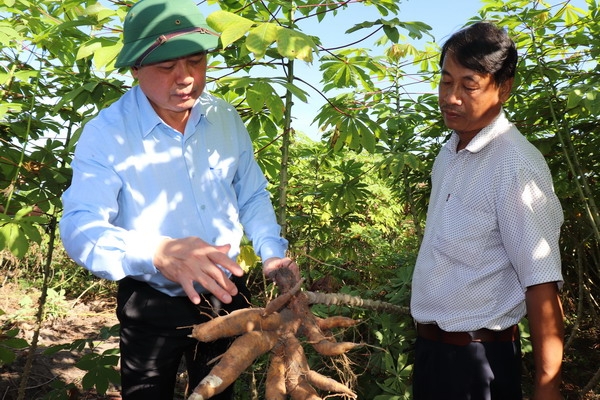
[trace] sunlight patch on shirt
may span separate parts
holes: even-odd
[[[551,249],[548,243],[545,239],[541,239],[534,250],[532,255],[534,260],[538,260],[546,258],[550,256],[551,254]]]
[[[544,194],[536,184],[534,181],[530,181],[530,182],[526,184],[522,193],[521,199],[526,206],[531,209],[535,203],[540,201],[545,200]]]

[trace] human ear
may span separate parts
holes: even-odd
[[[507,101],[510,96],[512,89],[514,78],[510,78],[502,83],[500,89],[500,97],[501,103],[503,103]]]

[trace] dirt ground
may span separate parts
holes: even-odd
[[[80,382],[86,372],[74,366],[84,353],[78,351],[62,350],[52,355],[42,354],[48,347],[63,344],[70,344],[77,340],[94,338],[103,327],[110,328],[118,323],[114,313],[115,303],[111,299],[83,304],[77,301],[68,301],[58,305],[54,302],[52,308],[55,314],[47,318],[40,332],[39,341],[30,375],[26,385],[25,400],[37,400],[54,393],[53,399],[84,400],[121,400],[118,388],[110,387],[105,395],[98,395],[94,390],[82,390]],[[563,374],[565,400],[600,400],[600,395],[591,393],[582,397],[579,393],[581,389],[590,379],[600,366],[600,328],[587,326],[566,352]],[[29,292],[11,284],[0,285],[0,309],[6,313],[0,317],[0,325],[4,330],[15,327],[20,329],[19,337],[26,339],[31,344],[35,328],[34,309],[37,299],[35,292]],[[8,366],[0,366],[0,400],[16,400],[28,354],[28,349],[17,351],[17,360]],[[95,352],[100,353],[105,350],[118,347],[118,337],[111,337],[106,341],[94,342],[98,346]],[[57,397],[58,391],[52,392],[54,386],[60,386],[60,382],[71,384],[72,389],[66,392],[63,384],[62,397]],[[34,299],[33,305],[23,307],[24,299]],[[529,371],[532,366],[525,362],[525,369]],[[0,345],[4,338],[0,334]],[[14,320],[19,321],[17,326]]]
[[[71,301],[60,304],[53,304],[54,311],[60,316],[50,316],[45,322],[39,334],[38,345],[29,378],[26,384],[25,399],[30,400],[42,399],[51,389],[53,385],[58,385],[61,381],[65,383],[74,383],[75,387],[61,393],[68,393],[68,400],[84,399],[91,400],[116,400],[121,398],[117,388],[110,387],[104,396],[99,396],[93,391],[83,391],[80,384],[85,372],[74,365],[85,352],[65,350],[49,355],[42,354],[48,347],[63,344],[70,344],[79,339],[94,339],[103,326],[109,328],[118,323],[114,313],[114,304],[104,301],[85,304]],[[23,299],[37,300],[37,294],[17,288],[13,283],[0,287],[0,310],[4,311],[5,315],[0,316],[0,323],[5,327],[16,327],[20,329],[19,337],[31,344],[35,330],[34,307],[22,307]],[[16,399],[29,352],[26,348],[25,350],[16,351],[17,360],[9,366],[0,367],[0,399],[5,400]],[[107,349],[118,347],[118,338],[111,336],[108,340],[94,342],[97,347],[95,351],[100,353]],[[15,325],[11,318],[15,314],[24,316],[24,320]]]

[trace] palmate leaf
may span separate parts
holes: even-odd
[[[312,53],[317,51],[317,47],[313,40],[307,35],[301,32],[279,26],[275,24],[267,22],[262,22],[256,23],[251,20],[227,11],[217,11],[207,16],[207,21],[210,26],[218,32],[221,32],[221,43],[224,48],[248,34],[244,46],[258,58],[264,57],[268,49],[273,43],[277,42],[277,50],[280,55],[292,59],[300,59],[307,62],[312,62]]]
[[[9,222],[0,227],[0,249],[8,249],[15,257],[23,257],[27,252],[29,245],[27,238],[23,231],[19,228],[19,224]]]
[[[281,98],[273,91],[270,95],[266,97],[265,102],[267,107],[270,111],[275,121],[282,121],[284,114],[285,106]]]
[[[26,206],[18,210],[14,216],[4,214],[0,214],[0,249],[8,249],[15,257],[23,257],[28,252],[30,242],[41,243],[42,238],[37,226],[46,221],[43,217],[28,216],[34,209],[30,206]]]
[[[82,379],[82,388],[89,389],[95,387],[99,394],[105,394],[111,382],[117,384],[120,382],[120,373],[114,368],[117,366],[120,356],[105,352],[102,354],[92,353],[84,355],[81,358],[76,364],[77,368],[88,371]]]
[[[266,98],[272,91],[271,86],[264,82],[259,81],[255,83],[247,89],[246,96],[247,102],[251,109],[255,112],[261,111],[265,103]]]
[[[399,27],[405,29],[410,37],[414,39],[422,39],[424,35],[428,35],[429,37],[434,38],[430,32],[433,29],[428,25],[419,21],[413,21],[409,22],[405,21],[401,21],[397,18],[390,19],[392,20],[379,19],[373,22],[366,21],[356,25],[345,32],[348,33],[352,33],[362,29],[367,29],[375,27],[382,26],[386,34],[393,42],[397,42],[398,36],[397,38],[398,33],[397,28]]]
[[[249,107],[256,113],[262,111],[265,106],[268,108],[275,121],[278,122],[282,120],[284,111],[284,105],[280,97],[274,89],[271,84],[263,80],[257,80],[250,86],[248,88],[246,92],[246,97]]]
[[[355,55],[345,52],[340,52],[334,57],[328,57],[321,60],[320,70],[323,72],[324,91],[336,90],[342,88],[350,88],[361,87],[367,91],[371,91],[375,90],[374,86],[369,73],[379,76],[385,73],[385,67],[372,58],[360,51]]]
[[[336,133],[331,141],[335,151],[339,151],[345,146],[357,151],[364,149],[371,153],[375,152],[377,140],[384,137],[385,133],[383,129],[366,115],[360,114],[361,115],[347,117],[340,119],[335,129]]]

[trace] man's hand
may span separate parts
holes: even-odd
[[[200,304],[200,297],[194,288],[194,281],[199,283],[224,303],[230,303],[238,291],[236,286],[218,266],[230,271],[234,276],[243,276],[243,269],[226,255],[231,245],[213,246],[197,237],[187,237],[179,239],[167,239],[160,243],[155,253],[153,261],[155,266],[167,279],[180,284],[191,301],[195,304]]]
[[[286,268],[290,269],[293,273],[296,280],[300,280],[300,275],[299,268],[295,261],[287,257],[284,258],[272,257],[263,262],[263,272],[265,276],[270,277],[270,275],[278,269],[282,268]]]

